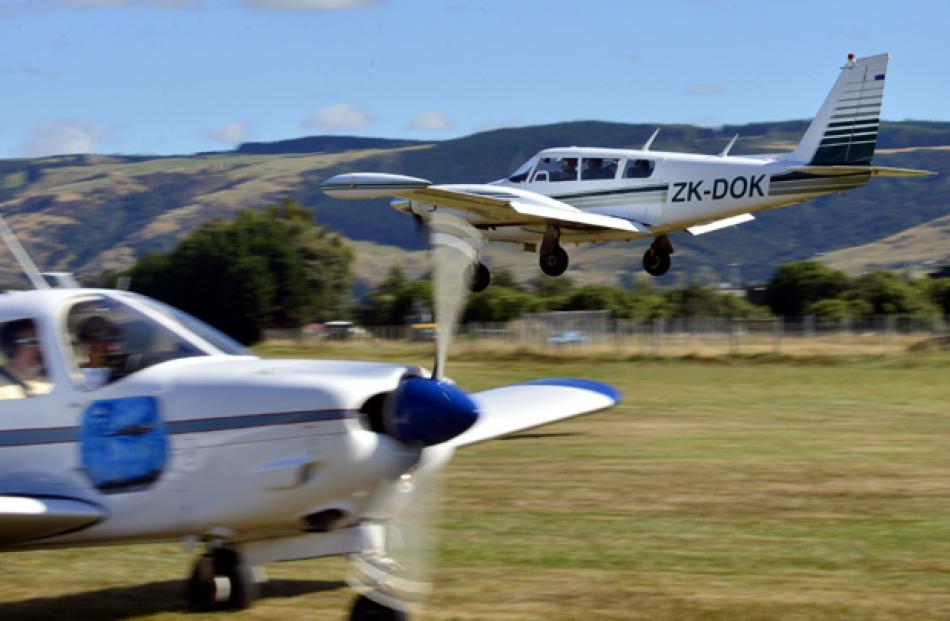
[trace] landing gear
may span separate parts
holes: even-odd
[[[479,292],[485,290],[489,285],[491,281],[491,272],[482,262],[476,262],[469,267],[466,273],[466,286],[472,292]]]
[[[559,276],[565,272],[569,264],[569,258],[566,252],[562,247],[558,245],[550,252],[542,252],[540,255],[540,266],[543,272],[550,276]]]
[[[667,272],[671,265],[671,255],[674,251],[671,243],[666,235],[661,235],[655,239],[643,256],[643,266],[645,271],[652,276],[661,276]]]
[[[406,612],[387,607],[364,595],[360,595],[356,600],[351,610],[350,621],[409,621],[409,616]]]
[[[559,227],[553,224],[549,224],[544,236],[541,246],[539,263],[541,268],[544,273],[550,276],[559,276],[565,272],[569,264],[569,259],[565,250],[559,245],[560,231]]]
[[[187,596],[189,607],[192,611],[237,610],[249,608],[257,594],[257,587],[251,567],[245,563],[237,550],[221,546],[207,552],[197,559],[187,587]]]

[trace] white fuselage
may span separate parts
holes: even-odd
[[[474,194],[493,194],[500,197],[507,192],[515,201],[519,193],[525,191],[549,197],[583,211],[622,218],[644,225],[648,232],[631,234],[620,231],[598,230],[562,230],[562,241],[581,242],[624,240],[684,230],[695,225],[796,203],[819,195],[843,190],[865,184],[867,176],[804,179],[789,173],[791,167],[800,164],[770,156],[715,156],[634,150],[571,147],[545,149],[523,168],[528,168],[522,179],[514,180],[517,175],[482,185],[447,185],[439,187]],[[540,162],[546,158],[572,158],[583,163],[592,158],[619,162],[612,178],[582,179],[583,170],[574,180],[554,180],[551,175],[540,174]],[[485,228],[485,236],[491,241],[536,242],[544,233],[543,225],[533,226],[498,226]],[[649,176],[627,178],[624,173],[637,161],[650,162]],[[483,224],[475,213],[460,214],[477,226]]]

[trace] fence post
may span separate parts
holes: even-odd
[[[782,354],[782,341],[784,330],[784,317],[777,315],[774,320],[773,325],[773,353],[777,355]]]
[[[663,334],[664,320],[662,317],[655,317],[653,324],[653,339],[652,347],[654,356],[660,356],[661,352],[661,342]]]
[[[738,354],[739,348],[738,335],[736,327],[737,319],[729,317],[731,318],[727,318],[729,329],[729,349],[730,355],[734,355]]]

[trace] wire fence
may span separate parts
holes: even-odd
[[[506,323],[472,323],[460,326],[456,342],[472,349],[513,350],[522,349],[556,351],[615,352],[627,355],[669,356],[765,354],[813,355],[884,354],[905,351],[911,347],[950,347],[950,317],[941,318],[889,315],[860,320],[820,321],[814,317],[753,319],[717,317],[661,318],[639,320],[612,320],[608,311],[580,311],[527,315],[518,320]],[[386,341],[431,341],[435,335],[430,323],[423,326],[377,326],[358,329],[347,338]],[[267,331],[267,340],[288,340],[303,345],[313,344],[327,337],[318,333],[307,334],[302,331]]]

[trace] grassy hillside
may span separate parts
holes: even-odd
[[[318,221],[358,241],[418,250],[422,245],[411,220],[389,208],[387,201],[340,202],[319,193],[319,182],[334,174],[359,170],[409,174],[441,182],[484,181],[502,177],[542,147],[570,144],[637,147],[650,135],[655,126],[586,121],[484,132],[451,141],[424,143],[343,137],[313,137],[275,143],[245,145],[233,152],[174,157],[120,156],[70,156],[24,160],[0,160],[0,209],[44,269],[74,270],[84,274],[125,267],[146,251],[166,249],[198,223],[248,207],[257,208],[289,195],[316,210]],[[870,243],[949,214],[950,205],[950,150],[908,148],[950,145],[950,123],[906,122],[882,124],[878,162],[889,165],[928,168],[942,174],[928,179],[877,179],[868,187],[762,215],[755,222],[697,239],[677,234],[674,269],[662,281],[725,278],[730,263],[741,263],[743,276],[751,281],[767,278],[778,263]],[[710,129],[684,125],[664,126],[654,149],[713,153],[719,151],[734,133],[742,134],[734,153],[786,150],[799,138],[807,123],[792,121]],[[615,275],[638,271],[642,242],[572,251],[573,264],[583,266],[590,256]],[[510,249],[495,253],[529,275],[536,273],[535,259]],[[0,279],[16,270],[4,255],[0,260]],[[372,256],[387,252],[362,243]]]

